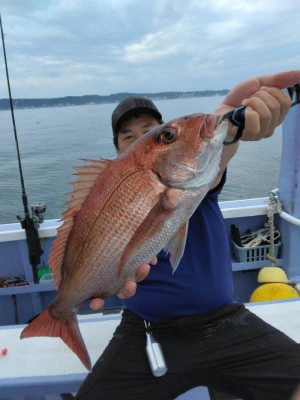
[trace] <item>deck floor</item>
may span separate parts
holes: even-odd
[[[7,355],[1,359],[0,394],[0,400],[61,400],[61,396],[57,394],[53,395],[43,393],[55,393],[57,388],[63,392],[67,392],[78,387],[84,378],[87,372],[75,355],[59,339],[51,338],[36,338],[20,341],[19,336],[23,326],[0,327],[0,342],[2,347],[7,347],[9,351]],[[250,310],[266,321],[282,331],[299,343],[300,339],[300,318],[294,318],[300,315],[300,300],[289,300],[281,302],[255,303],[246,305]],[[93,363],[95,362],[104,349],[120,319],[120,315],[106,317],[94,315],[92,316],[80,316],[80,328]],[[184,395],[179,397],[180,400],[208,400],[207,395],[194,396],[193,394],[187,397]],[[234,399],[215,391],[211,400],[232,400]],[[29,388],[35,388],[29,396],[23,397],[17,395],[25,393],[22,384],[23,380],[27,393]],[[99,331],[103,333],[102,339],[103,343],[99,343]],[[49,362],[45,363],[45,357]]]

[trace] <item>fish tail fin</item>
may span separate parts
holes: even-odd
[[[43,336],[56,337],[60,337],[64,342],[79,358],[85,367],[89,370],[91,370],[91,363],[90,358],[79,329],[77,318],[75,314],[70,314],[69,318],[65,320],[58,318],[52,311],[53,306],[49,305],[43,312],[26,326],[21,333],[20,338],[39,337]]]

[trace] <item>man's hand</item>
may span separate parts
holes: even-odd
[[[122,299],[126,299],[131,297],[135,294],[137,286],[137,282],[139,282],[147,277],[149,273],[151,268],[149,264],[142,264],[138,269],[136,273],[136,280],[134,281],[127,281],[118,294],[118,296]],[[95,298],[91,300],[89,305],[92,310],[100,310],[104,305],[104,300],[100,298]],[[152,265],[155,265],[157,262],[157,258],[155,257],[151,262]]]
[[[235,108],[242,106],[246,106],[245,115],[245,128],[242,135],[241,140],[248,141],[258,140],[269,137],[272,135],[276,127],[281,124],[290,108],[291,101],[289,96],[281,90],[294,85],[300,82],[300,70],[294,70],[271,75],[266,75],[253,78],[247,80],[238,85],[230,91],[216,111],[218,113],[223,114]],[[229,133],[233,136],[236,128],[232,126]]]
[[[249,79],[241,83],[231,90],[220,105],[215,112],[221,116],[227,112],[241,106],[245,106],[245,126],[240,140],[247,141],[255,141],[269,137],[273,134],[276,127],[281,124],[290,108],[291,102],[290,97],[281,90],[300,82],[300,70],[294,70],[270,75],[261,76]],[[218,185],[229,162],[236,152],[239,144],[238,142],[228,146],[224,146],[218,175],[212,186],[212,188]],[[226,141],[231,141],[234,137],[238,128],[230,124]]]

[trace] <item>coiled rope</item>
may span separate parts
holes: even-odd
[[[267,214],[270,231],[270,239],[269,252],[267,256],[267,257],[271,264],[272,265],[269,266],[274,267],[277,261],[277,260],[274,254],[274,229],[275,231],[274,224],[274,215],[277,209],[277,205],[276,200],[274,194],[271,192],[269,196],[269,202],[267,208]]]

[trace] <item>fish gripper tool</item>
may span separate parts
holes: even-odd
[[[247,107],[240,107],[224,114],[220,122],[221,122],[226,119],[228,119],[233,125],[238,127],[237,131],[234,137],[231,141],[224,141],[223,143],[225,146],[230,145],[237,142],[241,137],[245,126],[245,108]]]

